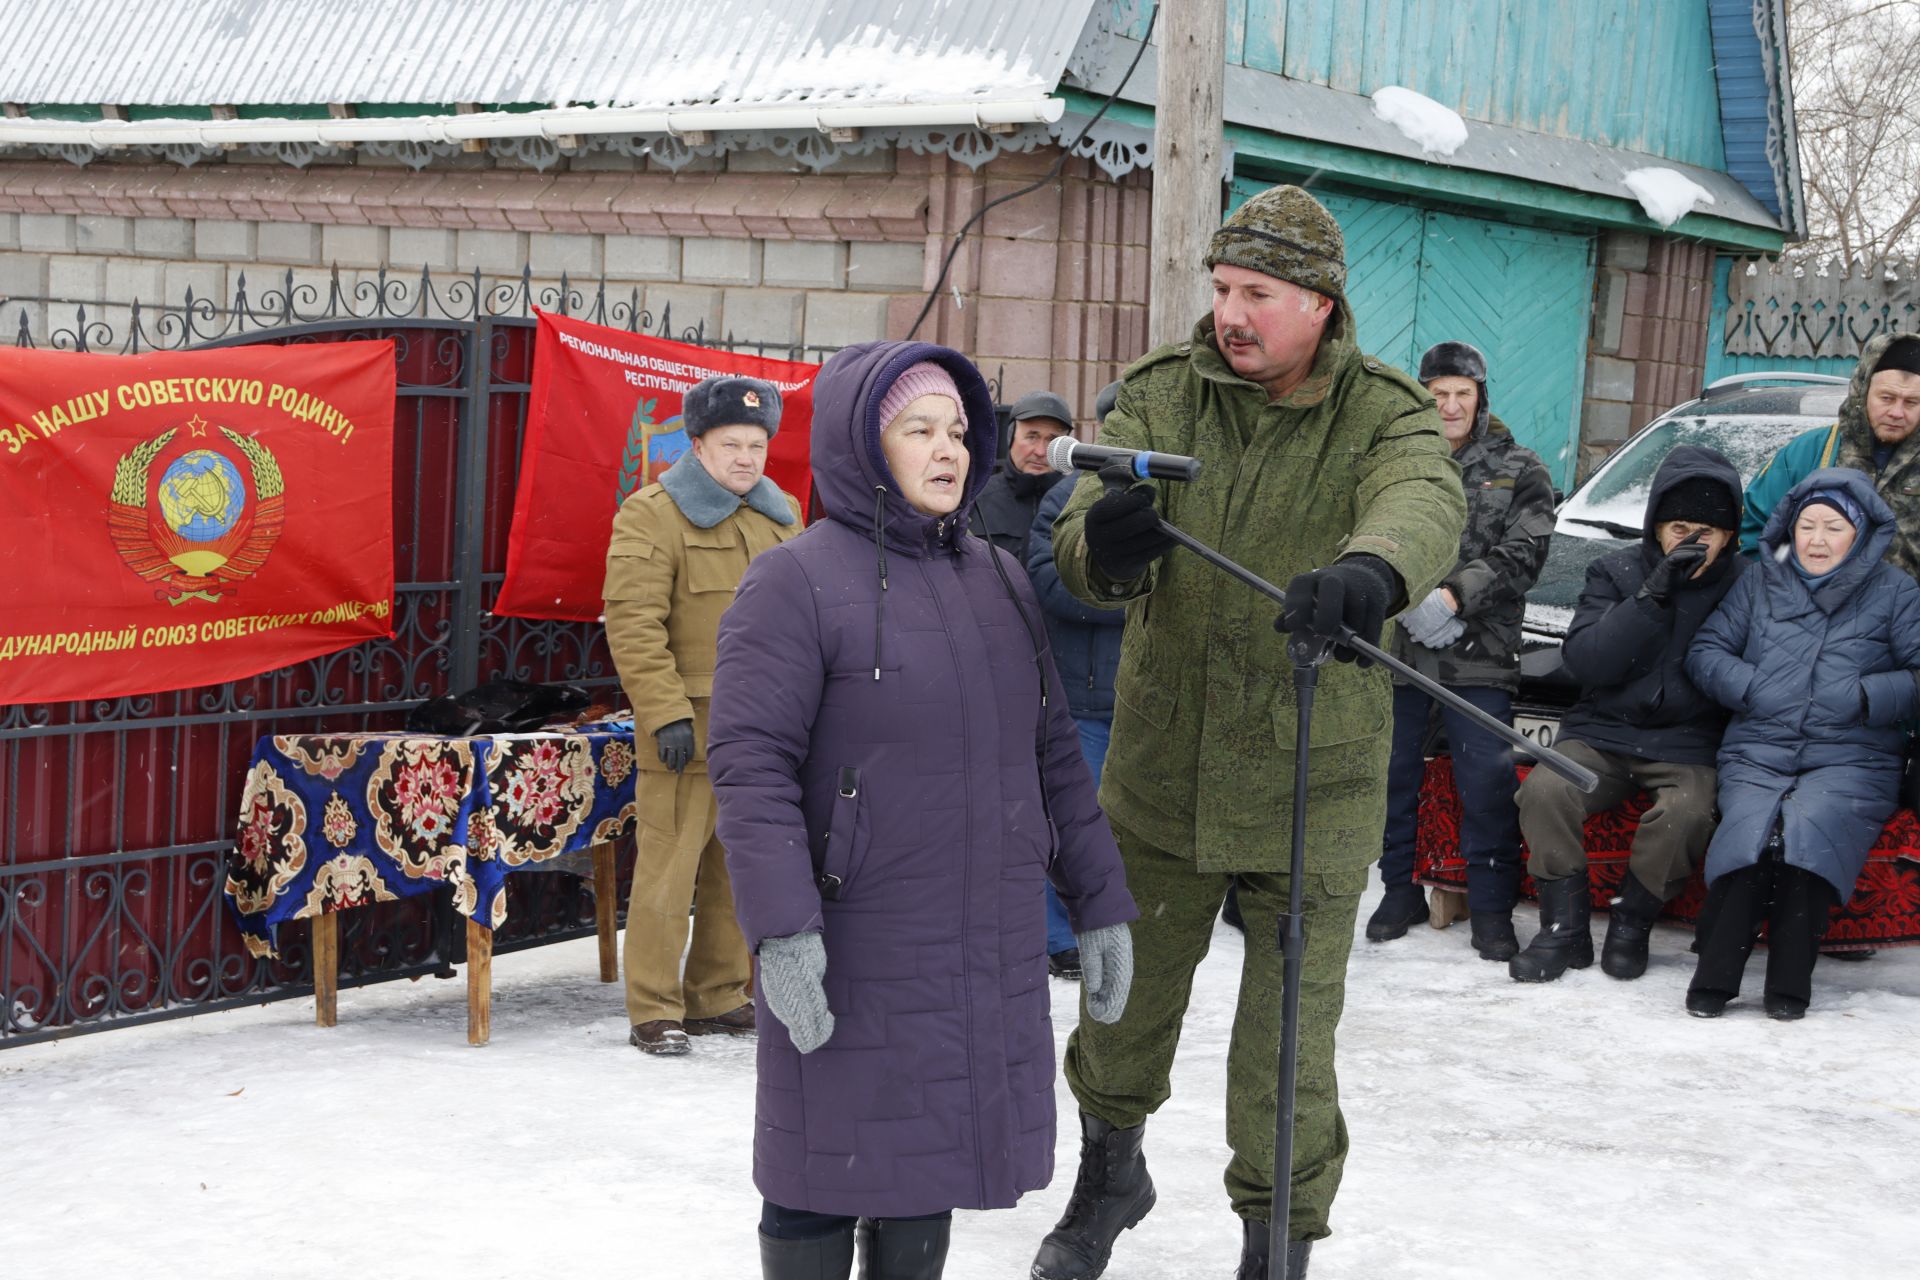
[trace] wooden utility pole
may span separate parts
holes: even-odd
[[[1163,0],[1157,34],[1158,60],[1150,250],[1149,347],[1186,340],[1209,304],[1208,273],[1202,262],[1210,238],[1220,223],[1223,152],[1223,100],[1226,23],[1225,0]]]

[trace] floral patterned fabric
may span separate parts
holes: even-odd
[[[1899,809],[1883,829],[1856,884],[1851,900],[1833,916],[1822,950],[1828,951],[1920,944],[1920,822],[1912,810]],[[1448,757],[1442,755],[1428,762],[1421,795],[1416,846],[1415,878],[1425,885],[1465,891],[1466,867],[1458,852],[1461,808]],[[1605,911],[1619,891],[1639,817],[1648,809],[1650,799],[1642,792],[1621,806],[1595,815],[1584,824],[1592,898],[1596,911]],[[1703,880],[1697,872],[1681,895],[1668,905],[1663,917],[1692,925],[1707,897]],[[1523,893],[1534,896],[1531,877],[1523,880]],[[1518,772],[1523,779],[1532,766],[1521,765]]]
[[[590,725],[577,730],[460,739],[396,734],[277,736],[258,742],[242,794],[240,821],[225,890],[251,953],[272,956],[274,925],[450,886],[459,911],[494,928],[506,919],[505,877],[631,834],[635,821],[633,732]]]

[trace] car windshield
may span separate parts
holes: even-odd
[[[1580,537],[1624,536],[1624,532],[1641,530],[1653,478],[1661,462],[1674,447],[1684,444],[1709,447],[1728,457],[1747,484],[1780,447],[1820,422],[1802,417],[1765,417],[1681,416],[1657,423],[1631,440],[1607,466],[1563,505],[1556,526]]]

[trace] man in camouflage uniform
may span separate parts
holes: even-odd
[[[1422,355],[1418,377],[1436,399],[1445,435],[1460,468],[1469,511],[1456,565],[1438,587],[1401,618],[1394,654],[1500,721],[1511,724],[1513,692],[1518,688],[1520,635],[1526,594],[1544,566],[1553,527],[1552,478],[1536,454],[1518,444],[1488,410],[1486,358],[1470,344],[1444,341]],[[1507,743],[1457,712],[1441,710],[1448,752],[1463,806],[1460,842],[1467,869],[1472,944],[1483,959],[1506,961],[1519,950],[1511,919],[1522,874],[1514,757]],[[1386,825],[1380,871],[1387,893],[1366,926],[1371,941],[1395,940],[1427,912],[1424,895],[1413,878],[1420,795],[1434,699],[1396,677]]]
[[[1081,1109],[1082,1159],[1067,1213],[1043,1242],[1031,1273],[1038,1280],[1083,1280],[1103,1272],[1115,1237],[1151,1209],[1155,1194],[1140,1151],[1145,1119],[1169,1097],[1169,1073],[1192,983],[1228,886],[1237,882],[1249,935],[1228,1065],[1227,1137],[1234,1152],[1225,1179],[1234,1212],[1244,1220],[1242,1277],[1266,1276],[1282,976],[1276,920],[1287,908],[1296,706],[1286,638],[1276,626],[1327,638],[1345,624],[1376,640],[1387,616],[1424,597],[1454,563],[1466,507],[1430,395],[1403,374],[1360,352],[1344,292],[1344,248],[1338,225],[1306,191],[1282,186],[1260,194],[1230,216],[1209,247],[1215,304],[1190,341],[1159,348],[1127,370],[1102,443],[1198,457],[1203,467],[1194,483],[1147,482],[1104,497],[1097,477],[1083,478],[1055,527],[1056,567],[1066,588],[1090,603],[1127,607],[1111,741],[1100,794],[1144,915],[1132,927],[1137,977],[1126,1016],[1109,1026],[1083,1019],[1068,1043],[1065,1072]],[[1381,840],[1392,687],[1385,671],[1337,661],[1321,671],[1313,724],[1304,900],[1307,912],[1289,1254],[1303,1267],[1309,1241],[1323,1237],[1348,1144],[1334,1080],[1334,1038],[1359,896]],[[1154,512],[1271,581],[1289,584],[1280,621],[1265,598],[1170,543]]]
[[[1835,425],[1808,431],[1782,447],[1747,486],[1741,525],[1741,552],[1757,557],[1760,536],[1775,507],[1799,481],[1819,469],[1835,465],[1860,470],[1874,479],[1876,490],[1894,511],[1897,519],[1895,537],[1885,559],[1920,579],[1920,433],[1920,335],[1890,331],[1872,338],[1864,347]]]

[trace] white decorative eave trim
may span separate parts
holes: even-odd
[[[55,121],[24,118],[0,119],[0,146],[29,145],[82,146],[107,151],[136,146],[230,146],[291,143],[326,146],[360,143],[448,143],[523,138],[565,139],[604,135],[663,134],[675,137],[733,131],[813,129],[823,133],[867,128],[969,126],[982,130],[1058,122],[1065,108],[1064,100],[1052,97],[1027,100],[938,103],[871,103],[811,106],[743,106],[720,108],[556,108],[524,113],[492,112],[395,118],[304,120],[262,118],[234,120]]]

